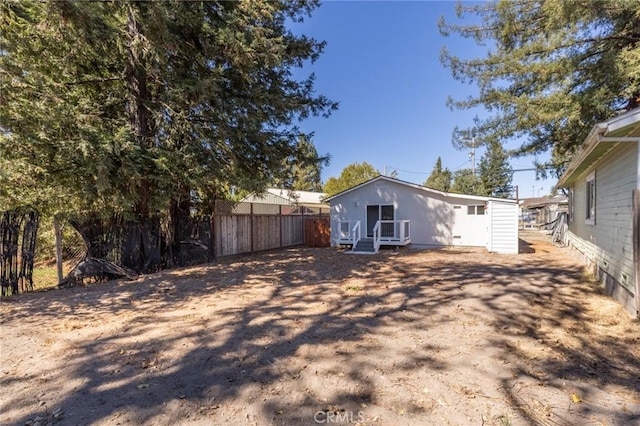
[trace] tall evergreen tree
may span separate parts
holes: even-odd
[[[292,155],[306,161],[305,154],[298,150],[297,120],[313,115],[326,115],[338,106],[323,96],[314,95],[314,77],[299,81],[292,77],[292,69],[318,57],[325,44],[305,36],[297,36],[285,27],[286,19],[301,20],[317,6],[317,1],[288,2],[282,1],[138,2],[34,2],[1,2],[2,30],[1,36],[2,101],[0,105],[0,156],[3,168],[2,181],[4,204],[10,206],[28,202],[99,211],[119,210],[141,218],[172,206],[184,212],[194,200],[204,204],[221,195],[231,185],[251,191],[260,190],[276,178],[293,174],[281,166]],[[28,182],[37,177],[37,188],[31,192]]]
[[[302,191],[311,191],[318,192],[322,191],[321,172],[323,166],[328,164],[330,159],[329,155],[319,156],[319,155],[312,141],[305,135],[301,135],[295,147],[291,156],[286,159],[283,165],[283,171],[274,178],[273,186]]]
[[[480,161],[479,170],[482,187],[485,193],[483,195],[505,198],[510,198],[513,193],[512,181],[513,175],[512,169],[509,163],[507,154],[500,143],[494,141],[488,144],[487,151]]]
[[[363,162],[361,163],[354,163],[347,166],[343,169],[339,177],[330,177],[326,182],[322,190],[329,195],[333,195],[343,191],[380,175],[380,172],[367,162]]]
[[[449,192],[451,188],[451,184],[453,177],[452,172],[447,168],[442,169],[442,161],[439,156],[431,173],[425,182],[424,186],[441,191]]]
[[[637,105],[640,92],[640,9],[636,0],[500,0],[481,4],[457,4],[458,18],[472,16],[469,23],[454,24],[440,19],[440,30],[443,35],[456,34],[473,39],[481,46],[491,46],[486,56],[475,58],[460,58],[445,48],[440,56],[457,80],[478,84],[478,93],[465,99],[449,101],[449,105],[461,109],[471,109],[482,105],[492,113],[488,118],[475,122],[472,129],[459,129],[460,134],[476,134],[484,141],[506,141],[520,139],[525,140],[515,154],[552,152],[551,163],[559,173],[595,123],[605,120],[623,109]]]

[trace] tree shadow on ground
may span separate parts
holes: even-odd
[[[350,256],[328,249],[294,249],[146,276],[132,283],[121,282],[26,296],[2,313],[2,323],[38,327],[47,322],[65,340],[63,370],[58,367],[3,378],[3,387],[23,388],[37,386],[65,411],[63,422],[73,424],[132,422],[154,424],[187,422],[308,424],[332,414],[390,423],[419,424],[427,419],[480,420],[493,406],[532,424],[601,418],[619,425],[639,420],[637,400],[640,375],[637,335],[609,336],[604,323],[592,323],[590,308],[579,301],[593,289],[581,283],[582,269],[575,264],[557,263],[553,257],[526,256],[502,257],[474,251],[388,252],[375,256]],[[19,392],[4,397],[3,413],[10,407],[32,411],[9,422],[22,424],[44,410]],[[87,338],[73,340],[73,331],[94,324]],[[611,395],[631,401],[624,410]],[[571,403],[570,394],[580,395],[581,403]]]

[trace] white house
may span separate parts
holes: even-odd
[[[640,314],[640,269],[638,262],[640,247],[638,236],[640,225],[640,148],[640,107],[594,126],[592,130],[558,182],[558,187],[569,188],[569,224],[568,239],[570,246],[582,254],[586,262],[602,283],[607,292],[623,304],[628,311],[634,315]]]
[[[485,247],[490,251],[498,253],[518,253],[518,204],[513,200],[441,192],[419,185],[383,176],[379,176],[328,198],[330,207],[332,245],[350,245],[358,252],[375,252],[382,245],[453,246],[468,246]]]

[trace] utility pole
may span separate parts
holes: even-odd
[[[476,157],[475,153],[476,145],[476,140],[475,136],[471,138],[472,139],[466,138],[460,139],[460,141],[465,142],[471,142],[471,151],[469,154],[469,158],[471,159],[472,165],[472,174],[475,178],[476,174]]]
[[[472,163],[472,174],[475,178],[476,174],[476,164],[475,157],[476,159],[475,152],[475,137],[472,137],[471,142],[472,140],[472,144],[471,148],[472,150],[470,154],[469,155],[471,159]]]

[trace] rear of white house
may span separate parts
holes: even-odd
[[[364,247],[364,251],[376,251],[380,245],[408,245],[429,247],[446,246],[461,246],[484,247],[495,253],[518,253],[518,207],[516,201],[469,195],[446,193],[430,189],[423,186],[383,176],[379,176],[368,181],[328,198],[331,218],[331,239],[333,245],[347,244],[355,248]]]
[[[615,298],[633,315],[640,313],[640,291],[638,258],[640,249],[638,239],[640,215],[638,211],[639,201],[634,202],[640,195],[640,109],[636,109],[595,126],[559,181],[558,186],[569,189],[569,226],[568,239],[570,246],[581,254],[584,260],[601,282],[607,292]]]

